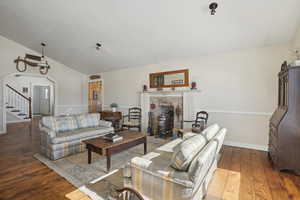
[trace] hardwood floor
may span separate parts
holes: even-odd
[[[32,129],[29,123],[23,123],[8,125],[8,134],[0,136],[0,200],[24,200],[22,199],[54,200],[67,199],[64,195],[76,189],[63,178],[58,175],[53,171],[33,157],[34,153],[38,152],[39,140],[39,134],[37,120],[34,119]]]
[[[32,127],[30,123],[13,124],[8,126],[8,134],[0,136],[0,200],[26,200],[24,199],[52,200],[67,199],[65,195],[77,189],[62,178],[53,171],[33,157],[34,153],[38,152],[39,138],[39,132],[37,124],[37,120],[34,120]],[[219,168],[216,172],[209,188],[208,194],[206,200],[222,200],[220,199],[233,200],[237,199],[244,200],[283,200],[287,199],[296,200],[300,199],[300,177],[292,174],[279,172],[273,169],[267,157],[267,152],[224,146],[222,157],[219,163]]]

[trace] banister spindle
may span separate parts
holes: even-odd
[[[21,113],[23,113],[24,115],[25,111],[24,108],[25,100],[26,99],[22,99],[21,102]]]
[[[19,114],[26,114],[27,117],[31,119],[32,117],[32,107],[31,103],[32,101],[31,97],[27,97],[23,95],[23,94],[12,87],[10,85],[6,84],[7,88],[6,93],[6,99],[7,106],[11,106],[15,109],[13,110],[18,110],[20,111]]]
[[[7,90],[7,94],[8,102],[8,106],[11,106],[10,97],[10,90]]]
[[[16,101],[16,94],[14,92],[13,97],[14,103],[14,107],[16,107],[17,106]]]
[[[9,103],[10,105],[8,106],[13,106],[12,99],[12,92],[9,88],[8,93],[9,99]]]
[[[18,95],[16,95],[17,105],[17,110],[20,110],[20,96]]]
[[[28,100],[29,106],[29,118],[32,119],[32,108],[31,104],[32,100],[30,96],[29,98],[29,102]]]

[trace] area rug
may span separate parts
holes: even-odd
[[[34,157],[46,165],[57,173],[64,178],[73,185],[78,188],[82,186],[86,185],[92,182],[103,177],[108,174],[106,171],[106,157],[99,155],[95,153],[92,154],[92,163],[88,165],[87,156],[87,152],[83,152],[64,158],[54,161],[50,160],[44,156],[40,154],[35,154]],[[111,171],[113,171],[121,168],[134,157],[143,155],[144,149],[144,145],[139,145],[112,156],[111,161]],[[147,151],[150,152],[168,142],[168,140],[162,139],[149,136],[147,139]]]

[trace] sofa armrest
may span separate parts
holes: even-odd
[[[99,126],[110,127],[112,127],[112,122],[109,121],[99,120]]]
[[[39,125],[39,129],[42,130],[40,131],[45,133],[51,138],[56,137],[56,132],[53,130],[45,126],[40,122]]]
[[[56,137],[56,132],[46,127],[40,122],[39,124],[40,134],[40,147],[47,148],[51,145],[52,141],[52,139]],[[42,150],[41,148],[41,152],[43,152]]]
[[[175,170],[171,172],[163,169],[153,169],[153,167],[148,167],[151,165],[152,161],[139,157],[135,157],[130,161],[131,172],[130,176],[132,177],[135,176],[135,173],[141,174],[145,174],[146,176],[150,176],[155,178],[160,182],[167,182],[180,186],[187,188],[193,188],[194,184],[193,183],[189,178],[188,173],[184,172],[180,172]],[[134,177],[133,180],[135,179]]]

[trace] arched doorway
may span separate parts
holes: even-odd
[[[6,127],[7,123],[13,123],[31,121],[32,117],[36,115],[55,115],[56,111],[55,107],[56,91],[57,85],[55,81],[51,77],[36,74],[26,73],[14,73],[8,75],[4,77],[3,82],[3,118],[4,132],[6,132]]]

